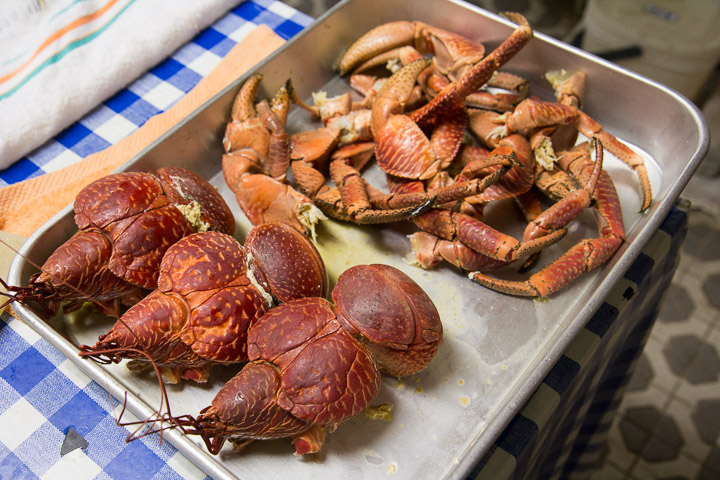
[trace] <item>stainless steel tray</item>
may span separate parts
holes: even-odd
[[[408,225],[358,227],[328,220],[319,229],[319,248],[327,264],[332,281],[350,265],[378,262],[394,265],[416,279],[438,305],[445,327],[445,344],[428,370],[407,379],[384,378],[377,403],[393,403],[392,422],[372,421],[362,415],[346,423],[328,437],[322,453],[306,458],[295,457],[288,441],[256,442],[240,455],[226,449],[216,457],[207,454],[197,438],[187,438],[176,431],[166,432],[165,438],[214,478],[372,478],[387,474],[396,478],[464,478],[564,351],[659,226],[705,154],[710,138],[698,109],[674,91],[538,33],[535,39],[504,68],[530,79],[535,95],[551,99],[551,91],[542,78],[546,71],[559,68],[586,70],[588,79],[585,109],[609,131],[645,151],[655,200],[647,214],[638,214],[641,198],[635,176],[614,158],[605,161],[620,193],[628,239],[610,262],[544,302],[502,295],[473,284],[461,272],[443,266],[426,272],[403,261],[410,250]],[[332,68],[353,40],[375,25],[397,19],[420,20],[467,35],[493,47],[510,33],[513,25],[485,11],[457,1],[356,0],[342,2],[253,70],[264,73],[262,97],[270,96],[290,77],[303,98],[320,89],[332,91],[345,87]],[[250,73],[244,75],[141,154],[127,162],[121,170],[151,170],[168,165],[185,166],[212,180],[233,207],[239,224],[238,239],[242,240],[250,227],[223,181],[220,166],[222,136],[234,95]],[[64,337],[25,307],[16,306],[21,318],[119,399],[128,391],[129,408],[139,417],[146,417],[158,406],[158,388],[150,376],[131,375],[123,365],[104,367],[79,359],[74,348]],[[70,205],[40,229],[20,249],[23,256],[39,264],[75,230]],[[186,384],[169,388],[174,414],[197,413],[236,369],[218,367],[208,385]],[[60,319],[53,324],[70,338],[89,345],[111,325],[106,318],[92,318],[81,323]],[[542,256],[550,259],[582,237],[597,235],[593,217],[590,213],[575,222],[570,236]],[[24,284],[35,268],[20,256],[13,262],[9,275],[10,284]],[[289,118],[289,131],[307,128],[308,116],[297,110]],[[508,226],[516,234],[519,226]]]

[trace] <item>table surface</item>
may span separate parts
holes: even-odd
[[[118,402],[109,395],[103,386],[90,379],[47,342],[22,323],[5,313],[0,321],[0,478],[166,478],[206,478],[204,474],[166,442],[160,443],[156,435],[127,444],[123,441],[128,431],[117,426],[115,420],[119,412]],[[254,0],[242,3],[167,59],[40,148],[0,173],[0,187],[44,174],[80,160],[117,142],[144,124],[150,117],[167,109],[187,92],[255,25],[265,24],[287,40],[312,22],[311,18],[278,1]]]

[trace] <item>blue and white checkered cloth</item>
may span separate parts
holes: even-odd
[[[242,3],[164,61],[157,65],[126,88],[110,98],[83,118],[34,151],[0,172],[0,187],[57,170],[79,161],[90,155],[106,148],[129,135],[145,123],[149,118],[168,109],[214,68],[234,45],[244,38],[256,25],[263,24],[271,28],[284,39],[288,39],[311,23],[313,19],[281,2],[272,0],[254,0]]]
[[[4,313],[0,320],[0,479],[55,479],[59,478],[118,479],[123,478],[157,479],[206,478],[203,473],[167,442],[160,444],[155,436],[125,444],[127,431],[116,426],[113,410],[118,404],[103,387],[90,379],[46,341],[19,321]],[[106,148],[132,133],[154,115],[168,109],[215,67],[229,50],[257,25],[264,24],[287,40],[311,23],[313,19],[280,2],[271,0],[254,0],[242,3],[171,56],[41,147],[0,173],[0,187],[62,168]],[[78,448],[61,455],[66,436],[74,437],[73,431],[88,442],[86,448]]]
[[[91,380],[68,359],[33,331],[17,320],[10,320],[6,314],[0,322],[0,431],[0,479],[65,478],[87,478],[99,479],[140,478],[144,479],[201,478],[206,477],[167,442],[159,443],[156,437],[148,437],[126,444],[125,437],[127,432],[116,425],[112,410],[117,414],[117,403],[102,386]],[[66,435],[71,429],[88,443],[85,449],[79,448],[61,455]]]

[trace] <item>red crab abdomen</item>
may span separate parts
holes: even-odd
[[[248,336],[248,352],[251,360],[265,360],[271,362],[280,369],[282,388],[278,396],[278,404],[295,416],[316,424],[327,424],[338,423],[355,415],[366,408],[379,389],[379,374],[375,363],[369,351],[344,330],[336,319],[329,302],[321,298],[306,298],[290,301],[271,310],[251,326]]]
[[[56,293],[65,300],[77,299],[82,300],[91,300],[100,302],[125,295],[129,297],[144,295],[139,287],[130,284],[113,274],[108,267],[108,262],[111,256],[112,248],[110,241],[102,233],[95,231],[79,231],[53,252],[42,267],[41,272],[33,281],[37,283],[49,282]]]
[[[396,268],[385,265],[357,265],[342,273],[332,293],[339,319],[347,329],[369,347],[382,369],[393,375],[404,376],[421,370],[430,363],[442,341],[442,325],[435,305],[421,287],[408,276]]]

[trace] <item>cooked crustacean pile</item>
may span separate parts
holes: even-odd
[[[412,221],[419,229],[410,239],[417,264],[427,269],[444,260],[467,272],[470,279],[484,286],[513,295],[544,297],[562,289],[582,274],[605,263],[625,240],[621,206],[613,182],[602,166],[604,151],[610,152],[635,171],[641,187],[642,212],[651,207],[651,187],[643,159],[581,110],[586,74],[579,72],[551,71],[546,76],[557,95],[551,102],[531,95],[526,80],[500,70],[532,39],[533,31],[521,14],[505,14],[517,26],[510,36],[489,54],[482,45],[463,36],[419,22],[394,22],[376,27],[357,40],[339,61],[339,73],[348,76],[349,92],[332,97],[316,91],[311,102],[304,102],[294,91],[291,80],[270,100],[255,101],[261,74],[249,78],[237,97],[225,138],[224,174],[245,213],[253,223],[269,218],[301,226],[314,237],[314,224],[325,216],[361,224]],[[531,268],[541,251],[563,238],[572,222],[587,208],[595,210],[599,236],[582,240],[554,261],[520,281],[508,281],[489,275],[487,271],[517,262],[524,271]],[[514,199],[528,225],[519,240],[483,221],[485,205],[505,199]],[[290,103],[295,102],[321,121],[319,129],[288,134],[284,128]],[[373,159],[385,174],[386,185],[371,185],[362,175],[363,168]],[[580,134],[589,140],[576,145]]]

